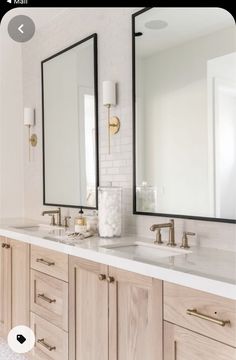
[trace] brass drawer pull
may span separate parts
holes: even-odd
[[[38,258],[37,257],[36,262],[49,266],[51,266],[55,265],[55,262],[51,262],[47,261],[42,258]]]
[[[113,283],[115,281],[114,277],[110,276],[108,276],[107,279],[108,283]]]
[[[197,309],[187,309],[186,313],[189,315],[191,315],[207,321],[213,322],[215,324],[219,325],[223,327],[227,324],[230,324],[230,321],[228,320],[220,320],[210,316],[208,316],[198,312]]]
[[[56,347],[55,346],[51,346],[44,341],[44,339],[38,339],[37,342],[38,343],[44,347],[49,351],[56,350]]]
[[[39,298],[45,301],[46,302],[51,303],[49,304],[54,303],[57,301],[55,299],[51,299],[46,296],[43,294],[38,294],[38,298]]]
[[[100,281],[102,281],[106,279],[106,275],[104,274],[99,274],[98,277]]]

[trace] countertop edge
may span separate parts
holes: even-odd
[[[236,300],[236,285],[219,281],[205,277],[159,266],[140,262],[130,259],[119,257],[104,253],[97,252],[92,249],[87,249],[77,246],[73,246],[34,236],[25,233],[15,232],[10,229],[0,229],[0,236],[9,238],[53,250],[73,256],[80,257],[92,261],[102,263],[102,264],[114,267],[146,276],[152,277],[164,281],[187,287],[219,296],[233,300]]]

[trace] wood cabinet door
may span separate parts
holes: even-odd
[[[9,241],[6,238],[0,237],[0,336],[6,337],[11,327],[11,257],[9,245]]]
[[[163,353],[162,332],[163,325],[162,318],[162,281],[111,267],[109,269],[110,282],[109,293],[109,359],[114,360],[162,360]]]
[[[29,303],[30,299],[29,286],[30,288],[30,269],[29,244],[19,241],[10,239],[9,241],[10,247],[9,251],[11,258],[11,323],[11,327],[21,325],[30,326],[30,307]]]
[[[211,339],[205,336],[196,333],[173,324],[164,321],[164,360],[208,360],[212,359],[217,360],[236,360],[236,349],[232,347]]]
[[[106,280],[107,274],[107,266],[94,262],[70,256],[69,263],[69,360],[108,360],[108,289],[109,285]]]

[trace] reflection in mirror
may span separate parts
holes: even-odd
[[[96,35],[93,35],[42,62],[43,100],[44,164],[44,204],[53,205],[96,208],[97,204],[98,169],[97,158],[97,82]]]
[[[236,218],[236,43],[235,22],[232,16],[225,9],[213,8],[153,8],[134,15],[133,22],[133,29],[135,78],[134,97],[135,148],[134,213],[150,213],[168,216],[220,219],[234,222]]]

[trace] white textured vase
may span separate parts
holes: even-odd
[[[100,187],[98,190],[98,203],[99,217],[98,215],[99,221],[99,233],[100,237],[117,237],[121,236],[121,199],[122,189],[119,187]]]

